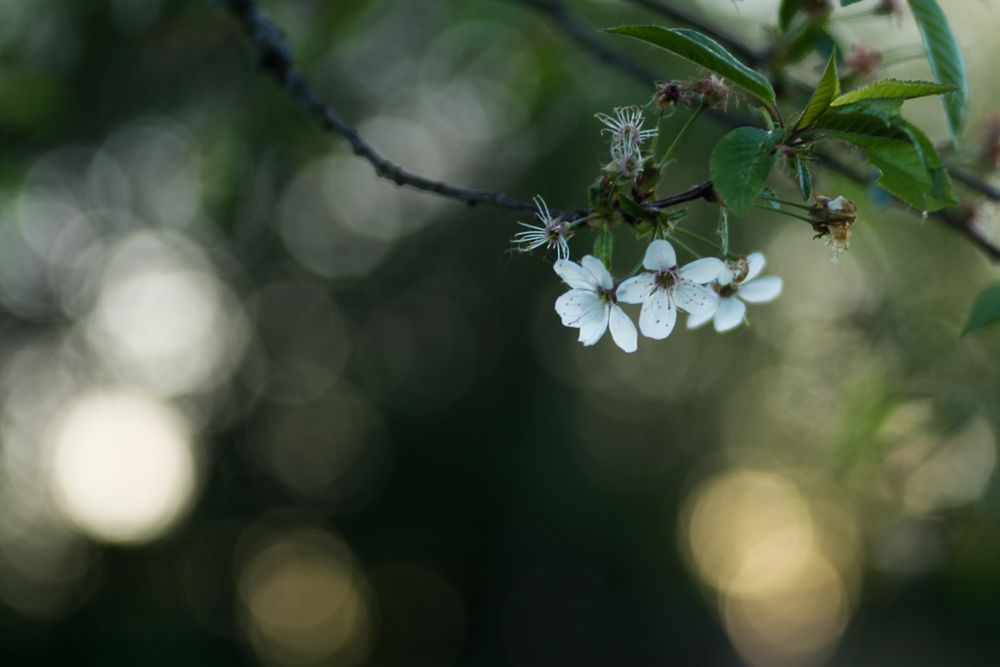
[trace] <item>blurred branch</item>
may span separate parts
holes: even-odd
[[[608,48],[596,40],[585,30],[581,30],[581,22],[571,14],[562,0],[518,0],[525,4],[545,13],[576,41],[579,46],[603,62],[616,67],[636,80],[647,84],[663,78],[655,74],[651,79],[644,66],[633,60],[616,52],[609,58]],[[679,9],[661,0],[626,0],[657,12],[672,20],[684,23],[719,39],[731,50],[736,52],[756,66],[766,64],[766,54],[755,50],[740,39],[725,31],[721,31],[708,21],[686,10]],[[931,214],[933,219],[957,231],[994,261],[1000,261],[1000,246],[975,224],[971,210],[952,209]],[[949,173],[966,187],[995,201],[1000,201],[1000,190],[963,170],[949,165]],[[860,184],[867,184],[870,180],[867,175],[828,153],[817,152],[816,156],[826,168]],[[735,114],[716,111],[710,115],[724,124],[735,127],[749,124],[745,118]],[[894,200],[896,204],[910,211],[903,203]],[[572,30],[565,26],[573,26]]]
[[[482,203],[505,208],[533,212],[537,210],[535,205],[496,192],[461,188],[427,178],[406,170],[383,156],[349,123],[321,100],[296,67],[291,51],[279,27],[257,8],[255,0],[224,0],[226,5],[242,26],[259,53],[261,67],[318,119],[323,128],[346,139],[355,154],[367,160],[375,169],[378,175],[395,183],[460,201],[472,206]],[[640,79],[655,78],[655,73],[601,45],[592,35],[590,30],[554,3],[543,0],[525,0],[550,15],[555,22],[598,57]],[[715,191],[709,182],[648,205],[650,209],[659,210],[701,198],[712,201],[706,193]],[[592,211],[585,209],[567,211],[552,209],[551,214],[567,220],[578,219]]]
[[[597,31],[590,25],[576,18],[567,8],[561,0],[517,0],[547,15],[551,22],[564,32],[581,47],[597,59],[628,74],[634,78],[651,84],[659,78],[657,72],[641,63],[604,45],[597,36]]]
[[[269,73],[289,94],[313,114],[325,129],[342,137],[348,142],[354,153],[368,161],[379,176],[395,183],[460,201],[472,206],[483,203],[505,208],[533,212],[537,209],[534,204],[518,200],[501,193],[463,188],[430,179],[406,170],[383,156],[349,123],[334,110],[321,101],[311,86],[296,68],[292,54],[280,28],[258,9],[254,0],[225,0],[226,6],[241,24],[249,38],[258,50],[261,68]],[[568,212],[555,212],[562,215]]]

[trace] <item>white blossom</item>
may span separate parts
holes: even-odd
[[[624,351],[630,353],[637,349],[637,332],[633,323],[616,302],[612,276],[602,262],[594,256],[584,256],[580,264],[564,259],[556,261],[553,269],[571,289],[556,300],[555,309],[565,326],[579,329],[579,341],[586,346],[594,345],[609,328],[614,342]]]
[[[556,250],[558,259],[565,259],[569,257],[568,239],[571,235],[570,225],[559,218],[551,215],[547,205],[541,196],[535,196],[533,200],[537,209],[536,217],[541,224],[535,225],[518,222],[525,230],[515,234],[511,242],[517,245],[519,250],[523,252],[529,252],[543,246],[547,248]]]
[[[717,332],[724,332],[736,328],[744,321],[746,310],[746,303],[764,303],[772,301],[781,294],[783,283],[781,278],[776,276],[758,277],[765,265],[765,259],[763,253],[755,252],[746,257],[729,263],[714,285],[719,294],[719,298],[714,308],[690,316],[687,321],[687,328],[694,329],[714,319],[714,327]]]
[[[715,291],[704,285],[717,279],[726,267],[724,262],[717,258],[702,258],[678,268],[676,254],[671,244],[665,240],[655,240],[648,246],[642,265],[651,272],[642,273],[621,283],[617,290],[618,301],[625,303],[642,304],[639,322],[640,331],[649,338],[663,339],[670,335],[676,322],[678,308],[696,314],[715,309],[719,296]]]

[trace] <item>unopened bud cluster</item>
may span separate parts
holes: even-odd
[[[670,81],[657,83],[653,99],[654,104],[663,111],[671,111],[680,107],[694,107],[702,105],[712,108],[727,109],[730,101],[735,96],[732,88],[722,79],[715,75],[690,81]]]

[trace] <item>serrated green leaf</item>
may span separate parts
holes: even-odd
[[[950,178],[944,164],[931,141],[923,131],[915,125],[905,120],[900,125],[913,142],[914,147],[927,170],[931,182],[931,186],[927,196],[931,199],[946,202],[945,206],[958,204]]]
[[[935,0],[907,0],[922,36],[932,72],[938,82],[954,86],[954,91],[944,95],[942,99],[953,141],[957,147],[965,117],[968,95],[968,84],[965,62],[946,16]]]
[[[769,132],[756,128],[744,127],[732,131],[717,144],[710,157],[710,173],[715,188],[730,209],[738,216],[746,215],[761,192],[776,160],[774,148],[780,136],[779,132]]]
[[[836,61],[836,51],[830,57],[823,74],[807,105],[803,110],[798,120],[794,125],[794,130],[808,127],[827,110],[833,100],[837,98],[840,93],[840,84]]]
[[[961,335],[964,336],[982,327],[1000,322],[1000,284],[987,287],[976,297]]]
[[[665,28],[653,25],[633,25],[606,29],[607,32],[624,35],[660,47],[711,71],[746,91],[772,108],[776,105],[775,93],[768,79],[741,62],[716,41],[697,31],[681,28]]]
[[[594,256],[603,262],[606,267],[611,268],[614,243],[614,235],[611,229],[607,227],[598,231],[594,244],[593,251]]]
[[[830,106],[837,107],[868,100],[911,99],[928,96],[945,94],[957,90],[954,86],[935,82],[885,79],[873,83],[867,86],[840,95],[831,102]]]
[[[782,0],[779,9],[779,27],[783,33],[787,31],[792,21],[799,10],[801,5],[801,0]]]
[[[903,201],[924,211],[933,211],[957,204],[950,180],[932,144],[919,129],[903,120],[898,113],[899,101],[868,104],[860,103],[829,110],[816,121],[815,128],[823,137],[843,140],[862,148],[867,154],[871,163],[882,172],[876,183]]]

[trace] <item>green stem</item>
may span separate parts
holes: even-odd
[[[657,132],[653,139],[650,149],[650,154],[655,156],[659,138],[662,133],[662,124],[665,117],[663,109],[661,109],[658,116],[657,121]]]
[[[662,170],[666,165],[675,148],[693,124],[705,110],[706,106],[703,104],[691,115],[675,136],[659,163],[659,168]]]
[[[601,216],[595,212],[573,221],[569,225],[569,229],[574,229],[586,222],[590,220]]]
[[[805,221],[811,225],[815,224],[813,220],[807,217],[798,215],[782,209],[775,209],[768,206],[756,205],[753,205],[754,208],[780,214],[800,220]]]
[[[813,209],[809,206],[798,203],[771,197],[761,196],[758,198],[766,201],[770,201],[784,205],[790,206],[804,210],[808,211]]]
[[[676,232],[680,232],[690,237],[700,241],[713,248],[721,251],[721,246],[715,242],[697,233],[681,227],[675,227],[673,231]]]
[[[875,16],[882,16],[873,9],[870,9],[860,12],[845,14],[846,13],[836,14],[830,18],[833,21],[848,22],[856,20],[866,19]]]
[[[694,257],[699,259],[702,258],[702,255],[694,250],[689,246],[682,241],[678,239],[674,235],[668,234],[667,236],[671,241],[679,246],[684,250]]]

